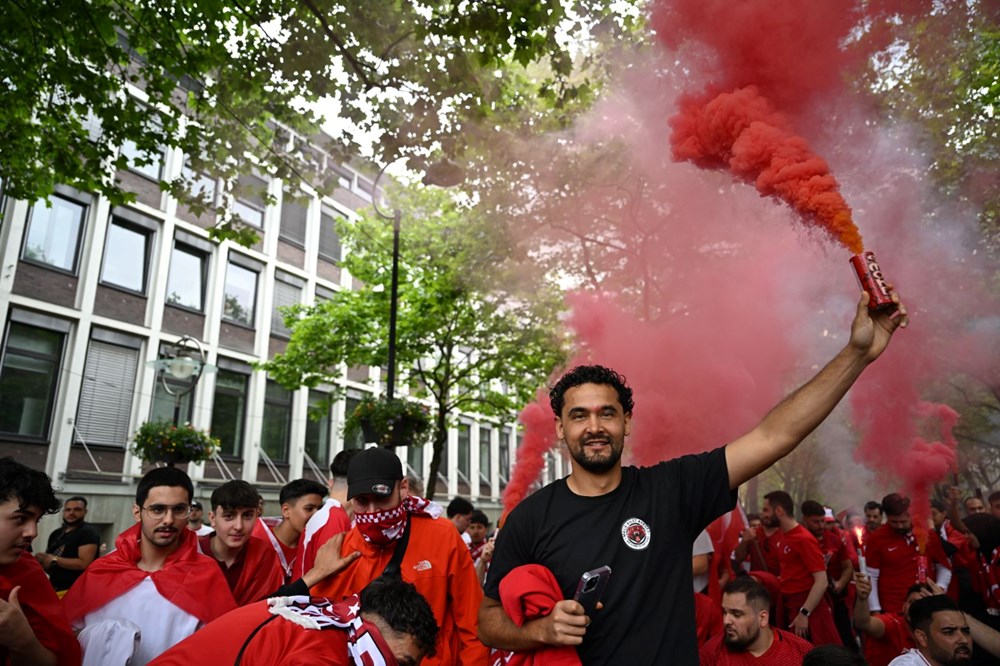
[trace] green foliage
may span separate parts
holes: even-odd
[[[189,424],[176,425],[167,420],[144,422],[132,436],[130,449],[133,454],[145,461],[196,462],[210,459],[215,451],[219,450],[221,443],[217,438],[211,437],[208,433]]]
[[[579,72],[592,68],[587,56],[570,51],[571,38],[592,30],[610,41],[634,28],[638,12],[612,11],[629,3],[519,0],[501,3],[436,1],[397,3],[325,0],[173,0],[13,0],[0,6],[0,177],[9,196],[32,201],[50,197],[57,182],[106,195],[114,205],[135,200],[112,174],[129,166],[129,158],[117,151],[127,140],[135,143],[136,165],[154,164],[165,146],[180,147],[189,163],[183,177],[159,184],[196,212],[219,215],[213,236],[248,245],[257,240],[256,232],[229,213],[228,200],[245,193],[236,176],[254,168],[277,177],[305,181],[322,193],[332,192],[338,182],[322,155],[287,131],[314,138],[318,119],[306,105],[330,98],[351,128],[322,147],[334,160],[346,161],[364,152],[366,135],[382,136],[375,152],[384,159],[440,151],[456,157],[479,136],[469,128],[483,122],[495,127],[498,110],[515,87],[526,100],[544,99],[556,116],[576,110],[594,84]],[[224,184],[219,192],[202,198],[196,188],[204,174]]]
[[[456,204],[447,193],[428,189],[401,190],[392,201],[402,210],[397,339],[397,367],[409,376],[415,397],[430,397],[436,405],[433,455],[430,478],[434,478],[451,416],[462,410],[511,420],[566,355],[558,316],[562,308],[561,292],[551,283],[504,280],[504,265],[512,251],[501,231],[484,223],[477,209]],[[289,388],[334,382],[343,363],[349,366],[382,366],[388,357],[388,327],[390,303],[392,224],[373,215],[354,222],[342,221],[337,227],[346,249],[344,265],[358,282],[357,289],[338,291],[332,299],[312,306],[289,309],[285,322],[293,331],[286,351],[262,366],[270,376]]]
[[[375,441],[381,446],[401,445],[412,446],[423,446],[431,430],[431,422],[428,408],[413,401],[399,398],[387,399],[368,395],[362,399],[351,413],[347,415],[343,427],[344,440],[355,440],[360,434],[365,437],[364,441]],[[373,439],[368,439],[368,430],[375,434]]]

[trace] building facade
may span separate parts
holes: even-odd
[[[333,221],[370,204],[374,184],[355,169],[328,161],[324,168],[336,174],[337,186],[327,194],[312,192],[292,199],[280,181],[245,174],[247,192],[266,191],[275,201],[268,205],[263,196],[248,195],[229,204],[261,237],[252,248],[211,241],[206,230],[217,222],[212,212],[198,215],[159,188],[159,180],[176,178],[186,168],[181,152],[167,149],[147,166],[136,165],[115,175],[137,198],[129,206],[114,206],[102,197],[60,186],[49,203],[2,199],[0,313],[4,325],[0,369],[0,452],[50,474],[63,497],[82,495],[91,500],[89,517],[109,538],[132,523],[132,498],[145,466],[128,451],[128,437],[144,421],[175,418],[209,430],[223,442],[220,455],[208,462],[187,465],[199,498],[207,499],[215,487],[233,477],[257,484],[273,512],[278,489],[288,480],[304,477],[326,480],[330,458],[345,447],[363,446],[361,441],[345,442],[340,432],[345,412],[366,393],[383,393],[384,372],[378,368],[343,368],[336,386],[345,392],[322,420],[309,419],[308,414],[335,386],[288,391],[252,365],[284,350],[290,334],[279,307],[311,303],[352,286],[352,277],[340,268],[341,249]],[[435,487],[439,502],[460,494],[496,516],[517,447],[517,426],[464,415],[450,432],[445,460]],[[191,391],[177,397],[178,387],[158,365],[185,336],[200,343],[209,367]],[[426,481],[431,453],[430,447],[396,450],[412,474]],[[545,471],[545,482],[562,475],[564,464],[553,454]],[[209,198],[216,197],[217,183],[201,177],[199,186]],[[42,529],[47,533],[59,525],[51,519]],[[134,145],[121,149],[131,156]]]

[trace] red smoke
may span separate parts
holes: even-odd
[[[788,118],[773,109],[755,85],[701,98],[687,97],[681,100],[681,110],[669,121],[673,131],[671,138],[674,159],[691,161],[704,168],[722,168],[745,180],[753,182],[762,196],[776,196],[786,202],[808,223],[815,223],[855,255],[864,251],[861,235],[853,221],[850,209],[840,193],[837,181],[831,174],[827,162],[812,152],[804,138],[793,133]]]
[[[915,514],[924,510],[928,487],[954,466],[954,412],[942,404],[929,411],[923,404],[944,378],[962,373],[994,384],[1000,373],[1000,306],[985,288],[982,253],[976,255],[975,211],[945,208],[927,195],[925,164],[901,127],[880,127],[865,100],[844,93],[843,83],[871,54],[851,37],[857,25],[877,26],[888,1],[863,4],[874,13],[863,18],[849,2],[820,3],[805,13],[797,0],[676,0],[658,3],[655,28],[672,50],[652,58],[630,53],[619,77],[580,125],[554,138],[510,148],[505,160],[535,164],[537,190],[563,188],[543,208],[510,220],[517,235],[533,243],[527,250],[566,251],[580,288],[568,298],[578,349],[569,364],[602,363],[623,372],[636,393],[633,427],[625,449],[626,463],[646,464],[724,444],[756,424],[771,407],[828,361],[845,343],[860,289],[845,255],[825,240],[818,242],[792,211],[721,173],[669,160],[664,118],[700,97],[699,111],[678,121],[693,140],[710,147],[698,160],[732,167],[741,179],[758,180],[751,167],[786,157],[785,139],[803,156],[810,177],[832,172],[910,312],[911,323],[852,389],[848,405],[822,425],[810,446],[823,469],[820,499],[841,507],[897,490],[912,496]],[[509,511],[537,479],[555,437],[546,398],[526,411],[524,440],[504,503]],[[771,153],[730,132],[736,151],[725,147],[726,135],[704,131],[702,115],[733,102],[741,103],[731,110],[746,128],[759,121],[740,114],[752,106],[776,129]],[[582,168],[588,157],[612,141],[622,145],[623,161],[594,176]],[[565,144],[578,146],[577,153],[558,163]],[[777,197],[785,180],[763,180]],[[919,13],[926,3],[913,1],[899,5]],[[928,423],[940,426],[940,434],[928,434]]]

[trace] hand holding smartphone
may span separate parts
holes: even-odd
[[[583,606],[585,614],[591,617],[602,597],[611,575],[611,568],[606,565],[583,573],[573,598]]]

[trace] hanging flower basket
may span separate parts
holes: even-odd
[[[351,413],[347,414],[344,425],[344,437],[350,439],[362,434],[365,442],[374,442],[381,446],[421,446],[425,444],[431,429],[431,422],[428,408],[415,402],[397,398],[390,400],[370,396],[363,399]]]
[[[144,422],[132,436],[130,451],[146,462],[164,462],[168,465],[182,464],[207,460],[219,449],[221,444],[218,439],[210,436],[207,432],[194,427],[189,423],[178,425],[165,421]]]

